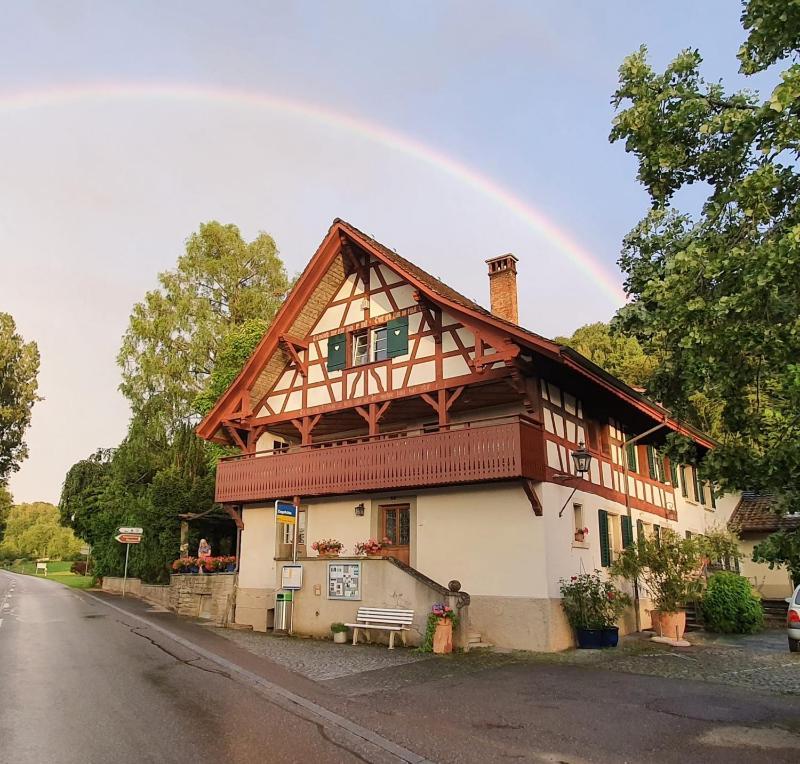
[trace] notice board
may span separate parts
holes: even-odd
[[[361,562],[329,562],[328,567],[328,599],[361,601]]]

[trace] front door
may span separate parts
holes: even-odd
[[[381,539],[386,553],[409,565],[410,553],[410,506],[406,504],[381,505]]]

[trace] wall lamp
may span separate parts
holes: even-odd
[[[364,503],[360,503],[354,507],[355,515],[361,517],[365,515],[365,507]]]

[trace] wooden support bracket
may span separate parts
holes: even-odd
[[[288,335],[281,335],[280,342],[291,358],[300,373],[304,379],[308,377],[308,358],[307,354],[308,346],[308,342],[304,340]],[[301,350],[307,353],[304,361],[300,355]]]
[[[531,504],[533,511],[536,516],[542,516],[543,512],[543,509],[540,501],[534,490],[534,481],[527,479],[523,479],[522,484],[523,489],[525,492],[527,497]]]
[[[291,419],[292,423],[301,435],[301,445],[310,445],[312,442],[312,433],[319,421],[322,415],[318,414],[314,416],[304,416],[299,419]]]
[[[233,505],[223,504],[222,506],[224,511],[234,520],[237,529],[243,530],[244,526],[242,516],[242,510]]]

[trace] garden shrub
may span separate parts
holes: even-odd
[[[78,575],[87,575],[87,561],[76,561],[71,564],[70,571],[71,572]]]
[[[709,580],[707,589],[702,600],[702,612],[706,630],[721,633],[753,633],[763,629],[763,612],[760,601],[753,593],[749,582],[745,577],[729,572],[720,572],[713,575]]]

